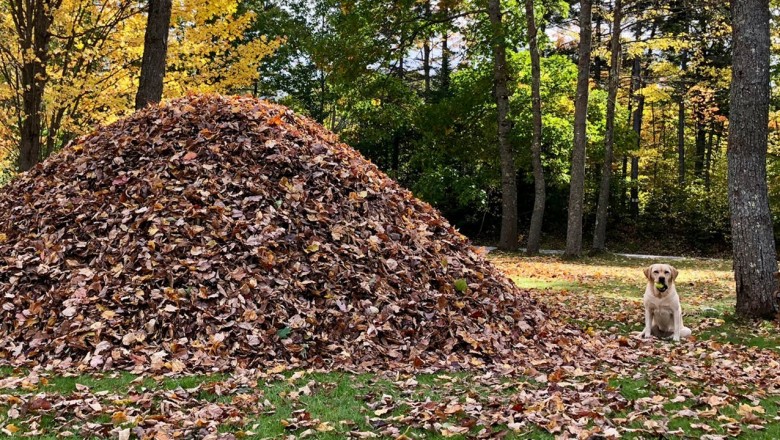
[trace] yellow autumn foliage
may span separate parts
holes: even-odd
[[[62,4],[53,14],[45,90],[43,100],[43,144],[46,152],[73,137],[88,131],[97,124],[106,124],[133,112],[143,49],[146,15],[141,8],[146,2],[123,0],[63,0]],[[279,43],[259,37],[247,38],[256,16],[252,13],[238,13],[238,0],[173,0],[168,59],[163,98],[173,98],[191,91],[203,92],[240,93],[250,90],[258,77],[258,67],[264,57],[272,53]],[[0,170],[7,168],[11,154],[18,144],[20,105],[22,91],[18,80],[22,63],[32,55],[21,51],[7,1],[0,1]],[[47,139],[48,132],[57,134]]]
[[[172,31],[169,38],[168,65],[164,93],[165,97],[177,97],[188,91],[209,92],[240,91],[250,90],[258,76],[258,70],[261,60],[270,54],[278,46],[278,42],[270,42],[261,37],[246,42],[245,34],[255,18],[252,12],[237,15],[237,2],[233,0],[181,0],[174,2],[172,12]]]

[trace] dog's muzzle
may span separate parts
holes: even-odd
[[[655,287],[658,291],[662,293],[668,290],[668,285],[662,282],[657,282],[656,284],[655,282]]]

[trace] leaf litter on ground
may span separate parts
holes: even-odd
[[[361,439],[376,435],[404,439],[410,427],[449,436],[488,438],[540,428],[563,438],[573,437],[674,434],[666,404],[696,402],[678,417],[718,421],[727,435],[767,422],[756,409],[762,399],[780,395],[780,367],[777,352],[696,339],[676,344],[637,340],[618,333],[570,324],[573,314],[589,320],[588,296],[556,304],[542,294],[518,289],[433,208],[415,198],[324,128],[281,107],[250,98],[191,96],[148,108],[80,139],[0,191],[0,336],[0,360],[18,371],[0,380],[3,433],[16,434],[24,424],[27,435],[52,429],[60,435],[130,438],[233,438],[220,428],[251,426],[251,420],[274,411],[257,381],[286,380],[282,373],[295,370],[294,381],[314,371],[370,372],[402,391],[397,395],[365,395],[369,431],[352,429],[355,421],[335,424],[312,416],[296,399],[317,390],[316,382],[284,395],[298,407],[282,424],[290,435],[303,437],[336,431]],[[129,370],[143,378],[228,371],[229,378],[186,389],[131,388],[125,391],[94,391],[82,385],[70,394],[40,390],[40,381],[59,375],[108,373]],[[621,377],[654,384],[653,396],[628,399],[614,382]],[[415,377],[429,372],[439,373],[432,399]],[[42,427],[42,417],[53,417],[57,427]],[[467,374],[444,379],[457,370]]]

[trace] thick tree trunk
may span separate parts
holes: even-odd
[[[22,69],[22,84],[25,84],[22,96],[23,106],[23,120],[21,128],[19,167],[21,171],[27,171],[36,165],[41,159],[41,142],[42,126],[41,122],[42,98],[45,86],[42,81],[35,80],[37,74],[45,75],[45,65],[34,60],[30,60],[25,63]]]
[[[54,11],[60,6],[61,1],[55,1],[37,0],[29,1],[11,0],[8,4],[15,25],[23,55],[23,63],[21,69],[22,103],[20,137],[19,170],[27,171],[36,165],[41,159],[42,137],[43,132],[41,115],[44,91],[48,80],[47,65],[49,57],[48,47],[51,36],[49,31],[52,24]]]
[[[622,5],[621,0],[615,0],[614,8],[613,31],[610,44],[611,48],[610,68],[608,82],[608,92],[606,116],[605,147],[605,154],[600,185],[592,251],[596,253],[605,251],[606,233],[606,226],[608,214],[613,154],[615,111],[620,72],[621,51],[620,34],[621,36]]]
[[[774,318],[778,308],[775,295],[778,285],[774,273],[778,270],[772,220],[769,206],[766,173],[766,157],[768,137],[768,120],[770,88],[770,17],[768,0],[733,0],[731,4],[733,37],[732,80],[730,94],[730,124],[728,140],[728,184],[737,298],[736,311],[738,315],[753,318]]]
[[[498,247],[503,250],[516,250],[518,242],[517,191],[514,151],[509,139],[511,124],[508,118],[509,108],[508,69],[506,59],[506,46],[500,6],[500,0],[488,0],[488,12],[492,30],[492,41],[494,80],[494,94],[497,107],[498,139],[501,167],[502,203],[502,217],[500,237]]]
[[[171,16],[172,0],[149,0],[149,8],[144,43],[144,49],[138,90],[136,95],[135,106],[136,110],[143,108],[149,104],[160,102],[162,95],[166,64],[167,44]]]
[[[589,75],[591,52],[591,14],[592,4],[591,0],[580,0],[580,34],[577,87],[575,104],[574,125],[574,142],[571,165],[570,192],[568,208],[567,242],[565,252],[565,257],[579,257],[582,252],[582,223],[584,199],[585,160],[587,140],[586,133],[589,88]]]
[[[540,251],[541,234],[546,200],[546,189],[543,166],[541,156],[542,118],[540,90],[540,59],[538,50],[537,31],[535,20],[533,0],[525,0],[525,4],[531,65],[532,79],[531,83],[533,123],[532,150],[532,162],[534,181],[534,201],[527,246],[527,253],[532,256]]]

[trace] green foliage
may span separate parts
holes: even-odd
[[[16,161],[17,163],[18,150],[10,148],[4,149],[0,144],[0,187],[6,185],[16,174]]]
[[[541,60],[541,88],[543,132],[542,137],[543,164],[547,177],[547,184],[562,188],[568,184],[568,178],[571,146],[573,142],[573,121],[574,97],[577,73],[576,65],[567,57],[560,55],[552,55]],[[532,133],[531,92],[531,77],[530,56],[527,51],[512,54],[510,61],[517,73],[517,88],[511,102],[513,112],[512,119],[515,124],[514,140],[518,150],[518,159],[527,181],[532,183],[531,168],[531,153],[530,148]]]

